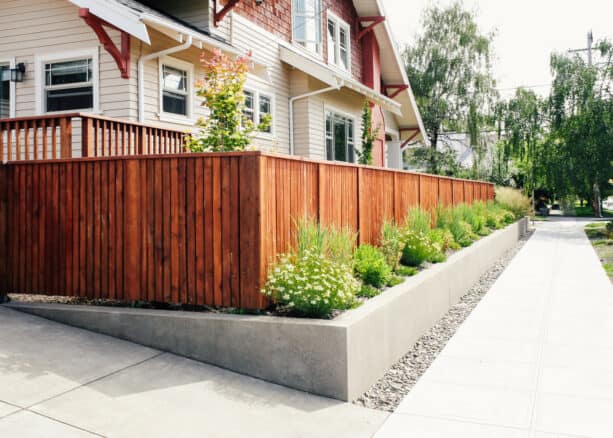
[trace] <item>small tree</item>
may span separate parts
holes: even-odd
[[[262,131],[270,125],[270,116],[264,117],[256,128],[254,121],[245,116],[245,96],[243,90],[250,60],[250,54],[234,59],[216,50],[211,58],[201,54],[201,61],[204,71],[204,79],[196,83],[196,94],[203,99],[202,105],[209,111],[208,117],[199,119],[196,124],[199,128],[199,132],[186,138],[186,148],[193,152],[243,151],[250,144],[253,132],[257,129]]]
[[[373,159],[372,154],[374,142],[378,135],[378,129],[372,129],[372,111],[369,102],[367,101],[363,104],[362,115],[362,132],[361,136],[362,146],[361,151],[356,151],[358,158],[358,164],[371,165]]]

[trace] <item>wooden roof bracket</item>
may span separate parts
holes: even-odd
[[[230,0],[223,6],[221,10],[217,11],[217,6],[218,0],[213,0],[214,22],[215,27],[217,27],[219,22],[222,21],[226,14],[232,10],[233,8],[240,0]]]
[[[391,99],[392,99],[405,90],[408,89],[409,85],[407,84],[392,84],[388,85],[383,85],[384,90],[387,96]],[[391,94],[389,94],[388,89],[394,89],[395,91]]]
[[[401,134],[404,130],[405,131],[413,132],[413,134],[409,136],[409,138],[403,141],[401,145],[400,144],[400,149],[402,150],[407,146],[409,142],[415,138],[419,133],[419,128],[400,128],[399,131]]]
[[[367,16],[365,17],[360,17],[359,20],[360,24],[365,23],[371,23],[359,32],[357,36],[358,40],[360,40],[369,32],[373,30],[375,26],[385,21],[385,16]]]
[[[130,36],[126,32],[119,29],[105,21],[95,15],[91,14],[88,8],[80,8],[78,14],[84,20],[86,24],[90,26],[97,36],[100,42],[108,53],[113,57],[121,73],[121,78],[128,79],[130,76]],[[108,34],[103,25],[121,31],[121,48],[119,49]]]

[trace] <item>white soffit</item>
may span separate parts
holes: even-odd
[[[296,49],[288,45],[280,44],[280,60],[299,70],[315,78],[329,86],[340,86],[348,88],[366,97],[371,101],[398,116],[401,116],[401,104],[378,93],[369,87],[343,74],[338,73],[324,64],[312,59],[306,53],[301,53]]]

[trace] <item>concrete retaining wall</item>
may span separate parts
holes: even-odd
[[[492,264],[517,242],[529,225],[526,218],[501,230],[497,231],[454,254],[445,263],[437,264],[332,321],[273,317],[219,314],[50,304],[7,304],[12,308],[64,323],[106,334],[188,357],[290,387],[342,400],[352,400],[358,397],[382,376],[385,371],[407,352],[421,335],[446,313]]]

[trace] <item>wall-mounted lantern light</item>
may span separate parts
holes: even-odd
[[[10,81],[13,82],[23,82],[24,76],[26,69],[25,63],[20,63],[15,66],[17,67],[10,70]]]
[[[264,3],[264,0],[255,0],[256,5],[260,6],[260,5]]]

